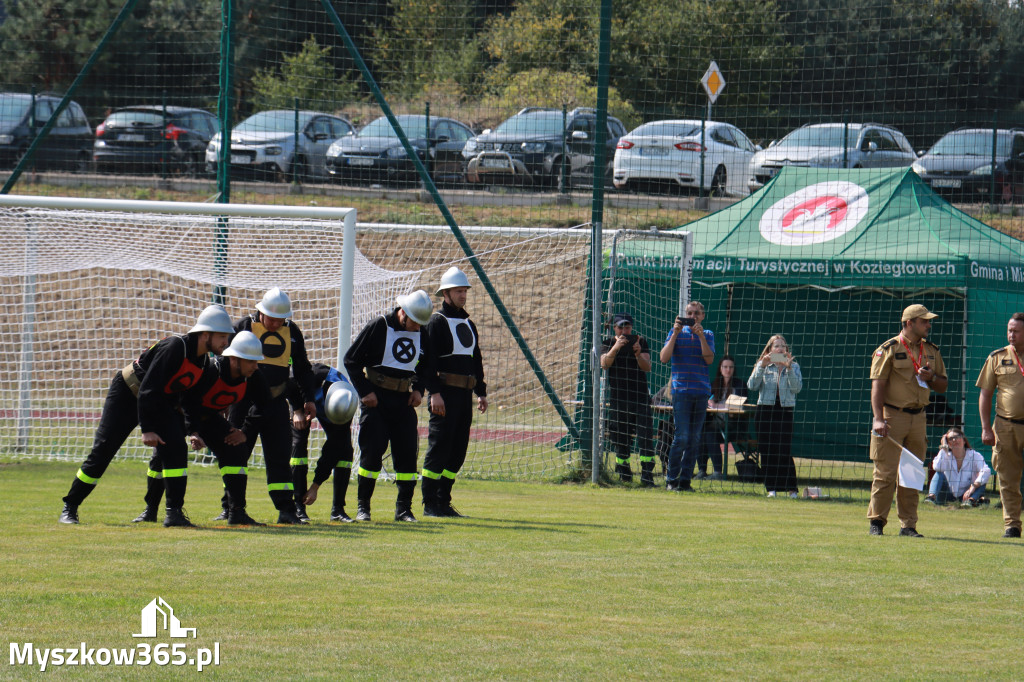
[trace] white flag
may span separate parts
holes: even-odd
[[[920,491],[924,488],[927,478],[927,476],[923,461],[919,459],[906,448],[902,448],[900,458],[898,473],[898,484],[902,487]]]

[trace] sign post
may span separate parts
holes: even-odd
[[[725,87],[726,82],[716,62],[712,60],[709,67],[703,76],[701,82],[708,96],[707,114],[702,121],[699,196],[703,197],[705,170],[706,141],[705,136],[706,122],[711,119],[712,105]]]

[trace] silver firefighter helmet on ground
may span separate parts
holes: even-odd
[[[283,319],[291,316],[292,312],[290,299],[287,294],[278,287],[274,287],[266,292],[260,302],[256,304],[257,310],[270,317]]]
[[[210,305],[203,310],[198,317],[194,326],[189,331],[189,333],[206,331],[208,332],[233,334],[235,330],[232,325],[230,317],[223,307],[219,305]]]
[[[249,331],[242,331],[237,333],[231,343],[222,355],[229,357],[237,357],[248,360],[260,361],[264,360],[262,349],[262,343],[256,335]]]
[[[444,290],[459,287],[469,287],[471,286],[467,277],[459,268],[452,266],[442,275],[440,283],[435,295],[441,295]]]
[[[409,294],[396,297],[396,303],[412,320],[421,325],[425,325],[429,322],[433,309],[433,305],[427,293],[422,290],[418,290]]]
[[[324,411],[327,418],[333,424],[342,425],[352,420],[359,404],[359,397],[354,388],[348,383],[344,381],[339,381],[332,384],[328,390],[324,400]]]

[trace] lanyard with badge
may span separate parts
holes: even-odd
[[[917,382],[922,388],[929,388],[928,385],[917,373],[923,365],[924,359],[924,349],[923,340],[919,341],[920,345],[919,355],[916,361],[911,350],[905,341],[902,332],[899,336],[900,343],[905,348],[914,368]]]
[[[1018,368],[1022,375],[1024,375],[1024,365],[1022,365],[1021,361],[1017,353],[1015,348],[1011,346],[1012,351]]]

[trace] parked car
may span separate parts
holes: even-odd
[[[947,133],[920,158],[911,167],[937,193],[962,201],[989,200],[994,175],[996,199],[1009,202],[1024,194],[1024,129],[963,128]],[[995,147],[995,163],[993,166],[993,143]]]
[[[828,123],[802,126],[762,151],[757,152],[751,160],[749,168],[749,187],[751,191],[757,190],[770,180],[785,165],[837,168],[844,167],[844,137],[846,141],[845,168],[868,168],[909,166],[916,160],[917,156],[906,137],[894,127],[871,123]]]
[[[619,139],[614,156],[613,183],[618,190],[660,187],[694,189],[702,187],[719,196],[728,193],[742,195],[747,193],[747,171],[750,159],[758,149],[741,130],[728,123],[708,121],[704,125],[702,146],[702,120],[663,120],[646,123]],[[704,151],[704,175],[701,184],[701,155]]]
[[[299,111],[296,137],[296,112],[292,110],[272,110],[254,114],[235,126],[231,133],[231,160],[232,174],[247,173],[279,181],[291,181],[293,174],[300,179],[321,178],[328,177],[325,162],[327,150],[336,139],[355,133],[354,126],[344,118],[324,113],[309,111]],[[206,161],[208,172],[216,173],[222,136],[219,132],[214,136],[206,150]]]
[[[467,181],[471,183],[508,184],[527,184],[556,187],[561,176],[563,154],[566,160],[567,183],[589,185],[592,179],[595,154],[596,110],[589,108],[577,108],[567,113],[565,127],[561,109],[525,108],[492,131],[486,131],[467,142],[462,153],[465,162]],[[605,177],[611,180],[614,151],[619,138],[626,132],[622,122],[613,117],[607,117],[606,163]]]
[[[346,136],[334,142],[327,151],[326,164],[328,173],[340,180],[367,180],[375,182],[414,181],[419,178],[415,167],[387,118],[382,116],[366,125],[353,136]],[[442,117],[429,117],[430,134],[426,131],[427,119],[426,115],[402,115],[395,117],[436,183],[461,181],[464,173],[461,154],[466,142],[475,135],[472,129],[459,121]]]
[[[61,97],[46,94],[0,93],[0,163],[5,167],[14,167],[27,151],[32,142],[48,121],[60,103]],[[32,164],[35,168],[56,168],[84,172],[90,168],[92,155],[93,132],[81,107],[72,100],[58,118],[55,124],[35,152]]]
[[[206,149],[211,139],[219,130],[219,122],[215,115],[201,109],[173,106],[140,105],[115,109],[96,129],[93,158],[97,171],[154,172],[166,171],[191,176],[198,175],[204,168]]]

